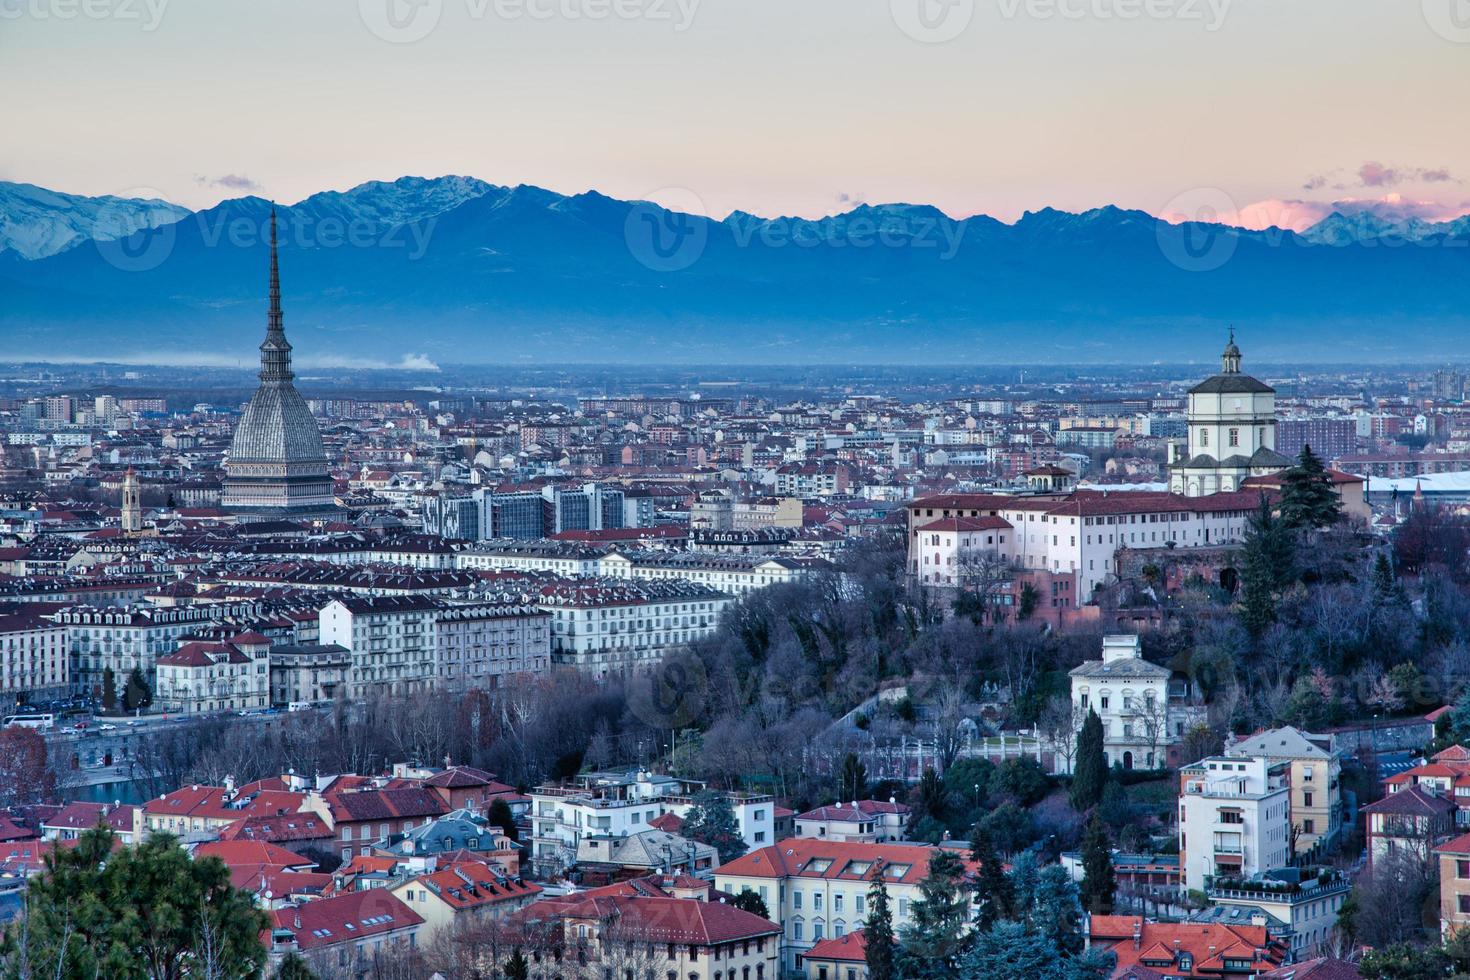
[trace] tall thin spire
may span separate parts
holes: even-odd
[[[259,377],[262,382],[290,382],[294,376],[291,370],[291,346],[287,340],[284,332],[277,245],[277,216],[273,206],[270,217],[270,255],[268,327],[264,342],[260,345],[261,355],[261,369]]]

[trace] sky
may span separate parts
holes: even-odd
[[[931,203],[958,217],[984,212],[1007,221],[1044,206],[1074,211],[1111,204],[1169,217],[1303,228],[1336,209],[1443,219],[1470,212],[1470,132],[1463,101],[1470,84],[1470,0],[82,0],[0,0],[0,177],[75,193],[159,197],[197,208],[250,192],[287,203],[368,180],[461,173],[499,184],[531,183],[569,194],[589,189],[722,217],[732,210],[815,217],[865,203]]]

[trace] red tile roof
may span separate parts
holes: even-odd
[[[1117,961],[1113,977],[1127,976],[1129,968],[1142,967],[1162,971],[1172,977],[1195,977],[1218,976],[1226,971],[1226,961],[1240,960],[1261,969],[1274,968],[1282,963],[1288,950],[1270,937],[1265,926],[1228,925],[1217,923],[1148,923],[1135,916],[1093,916],[1090,927],[1092,941],[1115,953]],[[1190,961],[1188,970],[1183,967],[1186,953]]]
[[[331,898],[308,902],[296,907],[275,910],[272,914],[273,925],[294,935],[299,948],[307,951],[341,943],[354,943],[366,938],[421,925],[424,920],[395,896],[380,888],[345,893]]]
[[[783,878],[796,877],[863,881],[868,880],[872,865],[881,860],[885,865],[885,880],[915,885],[927,875],[930,857],[937,852],[934,848],[892,843],[874,844],[800,838],[792,838],[774,845],[756,850],[720,866],[716,872],[718,876]]]
[[[828,938],[815,943],[804,955],[804,960],[825,960],[859,962],[864,962],[866,958],[865,949],[865,934],[862,928],[842,936]]]

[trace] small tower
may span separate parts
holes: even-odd
[[[1235,342],[1233,326],[1229,330],[1229,339],[1222,355],[1222,374],[1240,374],[1241,352]]]
[[[130,465],[125,474],[122,491],[121,526],[124,533],[135,534],[141,532],[142,528],[141,494],[138,479],[133,468]]]

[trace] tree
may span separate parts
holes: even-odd
[[[1041,934],[1047,937],[1060,952],[1071,955],[1081,950],[1083,944],[1079,926],[1082,912],[1078,897],[1077,885],[1071,880],[1067,871],[1059,865],[1052,864],[1043,869],[1038,876],[1032,915],[1033,927]]]
[[[957,976],[958,960],[969,929],[968,902],[963,883],[964,868],[960,857],[952,850],[937,848],[931,852],[926,876],[919,884],[920,897],[912,903],[910,923],[902,933],[904,975],[907,980],[941,980]]]
[[[148,707],[152,702],[152,692],[141,669],[135,666],[130,673],[124,689],[124,709],[131,712]]]
[[[1015,912],[1016,898],[1011,879],[1007,876],[989,833],[982,822],[976,824],[971,836],[971,859],[978,864],[974,889],[974,903],[977,907],[976,922],[982,930],[989,930],[999,919],[1011,917]]]
[[[518,830],[514,816],[507,802],[503,798],[497,797],[492,800],[487,813],[487,819],[490,824],[501,828],[506,835],[513,842],[518,842]]]
[[[839,794],[841,800],[851,802],[866,799],[868,780],[867,768],[856,754],[848,752],[843,759],[840,776]]]
[[[117,697],[116,676],[114,671],[110,666],[104,669],[101,699],[104,712],[109,713],[115,712],[117,705]]]
[[[52,802],[56,788],[56,775],[48,763],[48,752],[45,738],[34,729],[18,726],[11,726],[0,730],[0,811],[10,808]]]
[[[274,980],[319,980],[317,975],[298,954],[290,953],[283,958],[274,975]]]
[[[55,850],[47,855],[45,871],[28,884],[24,930],[12,929],[7,935],[7,959],[56,976],[142,978],[153,980],[254,980],[265,966],[266,952],[258,937],[269,921],[249,893],[233,888],[227,867],[215,857],[194,861],[172,835],[156,833],[133,847],[115,850],[116,838],[108,828],[101,826],[83,832],[75,848]]]
[[[914,827],[927,818],[942,823],[945,819],[949,806],[948,794],[944,784],[932,767],[925,767],[918,785],[915,803],[910,818],[910,826]]]
[[[740,833],[735,812],[728,796],[718,791],[706,789],[694,795],[693,803],[684,820],[682,835],[693,840],[715,847],[722,865],[746,853],[747,847]]]
[[[1289,584],[1294,575],[1295,561],[1293,545],[1288,528],[1273,515],[1269,500],[1262,493],[1257,512],[1249,520],[1244,538],[1240,596],[1240,611],[1241,623],[1253,639],[1258,639],[1276,618],[1277,592]]]
[[[1116,884],[1108,834],[1099,816],[1095,814],[1089,823],[1081,845],[1081,855],[1084,874],[1079,896],[1084,909],[1094,915],[1109,915],[1113,913]]]
[[[516,948],[506,963],[503,969],[506,980],[528,980],[529,974],[529,963],[520,949]]]
[[[975,980],[1065,980],[1066,974],[1059,950],[1042,935],[1028,932],[1021,923],[1007,922],[977,934],[973,948],[964,959],[963,977]]]
[[[1101,801],[1108,774],[1104,745],[1102,722],[1095,710],[1089,710],[1078,739],[1077,756],[1069,798],[1072,808],[1080,813],[1089,810]]]
[[[1442,980],[1447,974],[1451,961],[1441,948],[1420,946],[1407,942],[1399,942],[1379,949],[1370,949],[1364,953],[1359,965],[1359,971],[1364,980]]]
[[[729,902],[732,906],[767,919],[770,918],[769,910],[764,900],[754,891],[748,888],[744,888]]]
[[[1283,472],[1281,477],[1283,491],[1280,507],[1281,522],[1291,530],[1304,530],[1326,527],[1337,522],[1340,516],[1341,501],[1333,488],[1331,480],[1320,458],[1313,453],[1310,446],[1304,444],[1298,456],[1297,463]]]
[[[880,860],[873,865],[867,897],[868,913],[864,923],[865,955],[868,980],[896,980],[896,949],[889,898],[884,879],[884,863]]]

